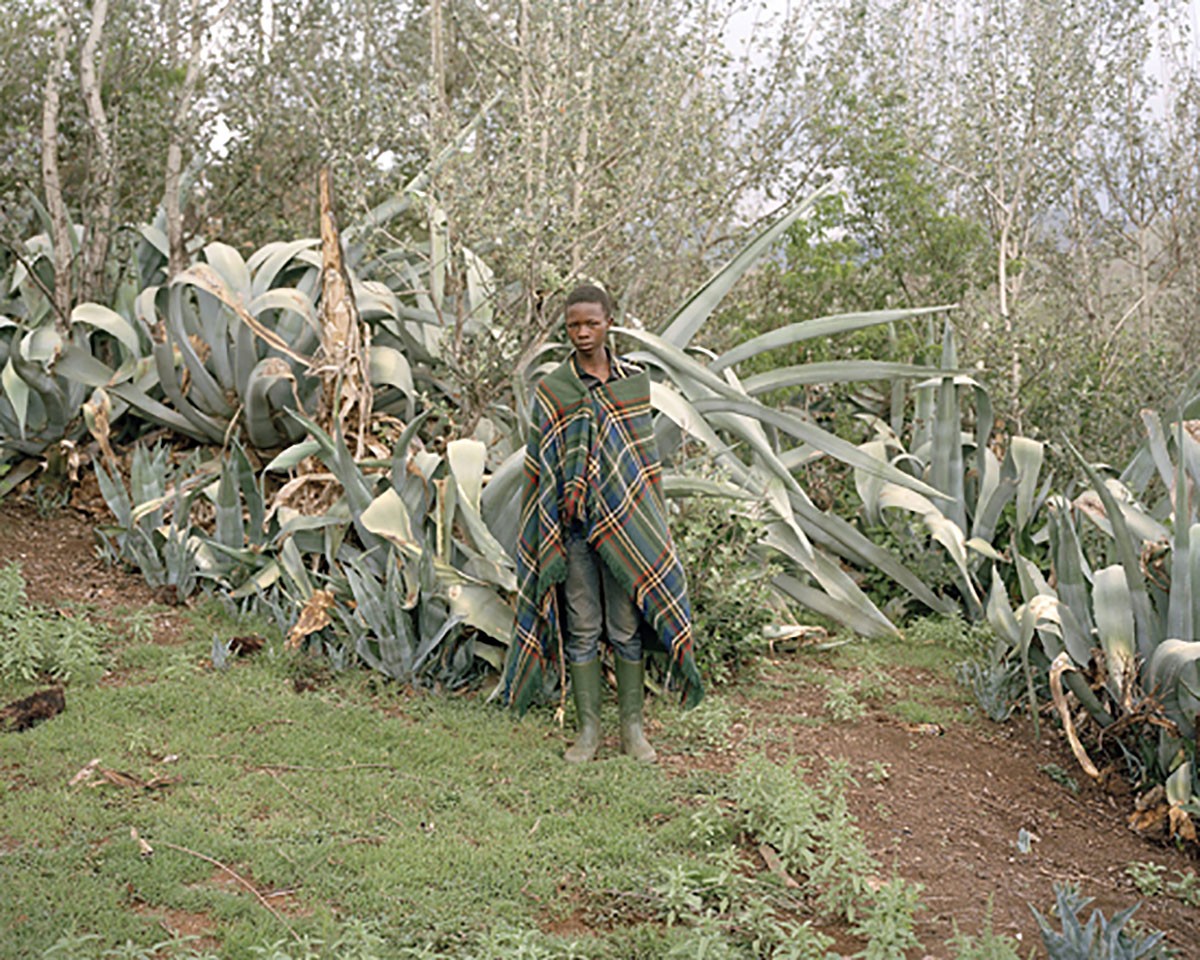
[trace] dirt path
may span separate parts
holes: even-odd
[[[1046,725],[1039,745],[1027,723],[955,728],[929,734],[878,709],[851,723],[817,725],[801,721],[822,714],[826,689],[802,683],[784,689],[769,704],[743,703],[749,718],[745,727],[768,732],[769,751],[819,770],[822,760],[845,759],[858,780],[851,803],[875,856],[906,879],[923,884],[925,905],[918,933],[932,958],[949,955],[942,945],[956,922],[963,931],[978,931],[990,898],[996,930],[1042,949],[1029,903],[1046,912],[1052,904],[1052,882],[1076,883],[1109,916],[1141,899],[1124,869],[1131,863],[1151,861],[1165,866],[1167,878],[1200,868],[1194,857],[1135,835],[1125,825],[1131,799],[1111,796],[1077,775],[1078,796],[1043,772],[1050,764],[1075,774],[1074,760]],[[19,561],[31,601],[51,608],[70,602],[90,605],[103,615],[155,603],[156,595],[137,577],[106,568],[98,561],[89,518],[70,508],[44,518],[21,504],[0,503],[0,565]],[[1135,919],[1167,932],[1169,945],[1185,960],[1200,960],[1200,910],[1165,896],[1144,903]],[[682,770],[692,765],[732,766],[736,752],[717,752],[704,757],[663,757],[664,768]],[[155,624],[163,640],[174,634],[173,612],[158,605]],[[1023,830],[1029,837],[1028,853],[1017,848]],[[922,682],[915,670],[904,680]]]

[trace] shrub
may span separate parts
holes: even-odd
[[[720,498],[695,497],[684,500],[672,524],[672,533],[687,572],[696,643],[696,655],[699,668],[710,683],[719,684],[730,681],[745,663],[764,649],[763,629],[776,619],[771,579],[779,570],[759,555],[758,541],[762,535],[762,524],[744,511],[740,504]]]
[[[32,682],[42,677],[65,681],[98,674],[102,667],[101,645],[104,638],[104,632],[80,617],[48,614],[30,605],[26,599],[25,584],[18,565],[10,564],[0,570],[0,678]]]

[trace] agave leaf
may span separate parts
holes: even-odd
[[[779,574],[772,578],[772,584],[785,595],[817,613],[841,623],[859,635],[872,638],[892,637],[896,635],[895,628],[889,622],[886,628],[874,617],[868,614],[854,604],[831,596],[827,592],[811,587],[800,580],[787,574]]]
[[[248,439],[254,447],[261,450],[272,449],[283,445],[288,440],[277,420],[280,412],[269,396],[272,387],[282,381],[290,381],[294,386],[295,378],[289,365],[279,357],[268,357],[258,362],[252,371],[246,386],[244,415]]]
[[[945,493],[935,499],[942,514],[956,525],[960,531],[966,529],[962,425],[962,417],[954,378],[950,373],[957,364],[953,330],[948,320],[945,322],[941,366],[944,374],[939,380],[930,465],[930,481],[932,486]]]
[[[159,384],[166,398],[170,402],[174,412],[188,423],[187,434],[198,435],[206,442],[223,443],[225,436],[225,425],[194,406],[184,395],[174,359],[174,354],[170,342],[153,345],[153,352]],[[121,395],[117,389],[111,389],[114,394]]]
[[[768,407],[749,397],[736,386],[727,382],[672,345],[647,332],[623,328],[621,332],[645,345],[653,359],[669,368],[677,383],[685,392],[698,394],[708,390],[718,395],[692,399],[692,406],[697,412],[711,417],[734,414],[743,421],[723,416],[712,421],[730,429],[752,444],[760,456],[769,456],[781,473],[795,485],[789,471],[780,464],[775,453],[747,428],[750,423],[760,430],[762,425],[770,425],[850,465],[936,497],[938,491],[921,481],[860,451],[855,445],[793,415]]]
[[[650,390],[651,405],[662,413],[682,430],[705,443],[708,448],[718,455],[725,452],[729,449],[719,438],[706,421],[680,393],[668,384],[651,381]]]
[[[1057,591],[1049,585],[1037,564],[1018,552],[1014,546],[1013,551],[1016,561],[1015,565],[1023,597],[1027,603],[1039,596],[1046,595],[1058,599]]]
[[[1011,447],[1002,464],[985,444],[977,447],[976,458],[979,475],[979,486],[972,523],[972,537],[991,543],[995,537],[996,528],[1004,508],[1015,494],[1018,486],[1017,474],[1011,455]]]
[[[1182,450],[1183,426],[1179,425],[1180,454],[1174,478],[1173,495],[1174,534],[1171,552],[1171,578],[1167,614],[1167,635],[1173,637],[1195,637],[1193,615],[1192,546],[1193,542],[1200,548],[1200,541],[1193,540],[1192,533],[1196,528],[1190,522],[1192,510],[1191,491],[1184,468],[1184,456]]]
[[[767,523],[763,543],[789,559],[799,568],[813,576],[829,598],[829,603],[819,609],[823,612],[837,610],[836,619],[852,629],[866,636],[898,635],[896,628],[861,591],[851,577],[827,556],[815,550],[798,528],[791,524],[777,520]],[[796,596],[789,588],[787,594]]]
[[[31,392],[29,387],[17,373],[12,360],[11,355],[0,373],[0,384],[3,388],[3,395],[11,405],[18,424],[20,439],[26,440],[26,429],[29,401]]]
[[[1006,641],[1011,648],[1016,649],[1020,646],[1020,628],[1008,597],[1007,591],[997,569],[993,568],[991,589],[986,609],[986,616],[989,624],[998,637]]]
[[[205,293],[210,294],[230,307],[241,322],[249,327],[257,337],[284,355],[308,367],[312,359],[295,350],[278,334],[261,323],[249,312],[246,301],[239,294],[235,293],[209,265],[201,263],[182,271],[171,281],[171,309],[167,315],[177,327],[176,334],[186,340],[182,322],[182,287],[190,284]],[[180,350],[184,349],[185,344],[179,344]]]
[[[303,251],[311,249],[320,243],[319,238],[306,238],[288,242],[269,243],[254,253],[247,262],[246,266],[253,274],[253,281],[248,295],[252,303],[274,286],[275,282],[281,271],[291,263]]]
[[[1167,779],[1164,785],[1168,802],[1172,805],[1178,807],[1189,803],[1193,797],[1192,784],[1192,761],[1183,761]]]
[[[156,226],[149,224],[142,224],[136,229],[142,238],[161,254],[165,257],[169,256],[169,241],[165,232]]]
[[[111,335],[125,346],[132,355],[137,356],[141,351],[137,330],[128,320],[109,308],[95,303],[82,303],[72,309],[70,320],[72,324],[80,323],[97,328]]]
[[[184,299],[184,279],[189,271],[179,273],[171,288],[166,326],[169,332],[169,342],[154,345],[160,381],[165,389],[172,376],[164,370],[164,360],[169,359],[169,368],[174,369],[177,351],[190,378],[189,393],[196,398],[195,406],[205,414],[219,416],[226,421],[233,416],[233,410],[226,398],[223,389],[215,380],[198,354],[190,337],[186,318],[191,309]],[[204,269],[215,277],[212,271],[204,265],[196,265],[192,270]],[[213,350],[225,349],[225,344],[212,344]]]
[[[715,359],[711,365],[712,370],[717,372],[757,355],[811,339],[823,339],[849,332],[947,310],[944,306],[925,308],[875,311],[834,315],[793,323],[747,340]]]
[[[215,505],[215,534],[217,542],[228,547],[241,548],[245,542],[245,532],[238,478],[239,466],[231,457],[226,462],[221,472],[218,484]]]
[[[1188,641],[1177,639],[1167,639],[1160,643],[1154,651],[1149,661],[1147,675],[1147,689],[1158,698],[1167,714],[1179,727],[1185,737],[1194,740],[1197,734],[1195,719],[1200,712],[1200,641]]]
[[[662,333],[663,340],[677,347],[686,347],[732,286],[784,233],[793,223],[806,214],[825,196],[833,192],[832,184],[826,184],[776,219],[773,223],[753,237],[735,256],[689,297],[672,318]]]
[[[26,333],[22,338],[20,344],[19,357],[31,362],[45,367],[53,364],[63,351],[64,340],[53,326],[43,326]]]
[[[420,427],[432,412],[432,408],[428,407],[407,423],[394,445],[391,466],[390,477],[392,485],[399,489],[404,487],[410,460],[410,446]]]
[[[1017,498],[1016,505],[1018,530],[1024,530],[1032,519],[1034,499],[1038,478],[1044,458],[1044,443],[1022,436],[1011,437],[1010,448],[1017,477]]]
[[[1176,479],[1176,472],[1167,449],[1166,439],[1158,413],[1151,410],[1142,410],[1141,415],[1147,434],[1147,446],[1153,462],[1165,489],[1174,495]]]
[[[333,438],[322,428],[300,411],[287,409],[287,413],[299,422],[319,445],[318,454],[334,474],[344,490],[352,515],[358,518],[355,526],[360,526],[361,515],[370,505],[374,498],[370,487],[340,435]],[[369,541],[370,532],[363,528],[361,532],[367,532]]]
[[[405,681],[412,679],[415,668],[414,660],[416,640],[408,611],[412,607],[401,597],[401,584],[398,578],[396,557],[390,556],[387,563],[387,571],[382,586],[376,577],[357,562],[346,565],[346,575],[356,602],[357,612],[370,628],[379,651],[378,657],[371,651],[367,636],[359,636],[355,651],[374,668],[395,679]]]
[[[520,523],[521,501],[521,489],[524,477],[525,448],[519,447],[492,473],[480,496],[481,515],[488,528],[509,557],[515,556]]]
[[[313,594],[315,590],[304,564],[303,558],[294,538],[289,536],[283,539],[277,555],[277,560],[282,573],[287,576],[298,592],[301,601],[307,601]]]
[[[1036,630],[1037,614],[1027,602],[1019,610],[1019,638],[1018,649],[1026,684],[1027,704],[1034,727],[1035,739],[1040,739],[1040,725],[1030,652],[1032,640]]]
[[[1124,571],[1129,590],[1134,619],[1138,654],[1144,661],[1148,661],[1158,643],[1154,628],[1154,617],[1140,564],[1140,552],[1125,521],[1124,515],[1107,486],[1091,466],[1068,441],[1067,446],[1082,466],[1093,488],[1099,496],[1106,510],[1111,525],[1118,558]]]
[[[379,344],[371,344],[369,355],[370,377],[372,384],[392,386],[411,398],[415,392],[411,368],[407,359],[398,349]]]
[[[479,584],[463,583],[450,585],[447,590],[451,614],[496,641],[508,645],[515,632],[515,614],[513,608],[503,601],[493,588]]]
[[[690,475],[669,473],[664,475],[662,479],[664,495],[668,498],[710,497],[741,501],[758,502],[760,498],[750,491],[728,482]]]
[[[855,445],[793,415],[764,406],[748,399],[735,399],[728,396],[695,400],[693,407],[701,414],[736,414],[765,425],[770,425],[855,468],[932,497],[940,496],[938,489],[901,471],[888,463],[884,463],[863,452]]]
[[[994,562],[1002,562],[1006,559],[989,541],[976,537],[970,537],[965,542],[966,548]]]
[[[1051,537],[1051,560],[1059,597],[1066,603],[1085,630],[1090,634],[1093,623],[1087,582],[1089,578],[1087,561],[1072,521],[1069,504],[1064,498],[1056,497],[1050,501],[1049,518]]]
[[[944,547],[961,574],[965,590],[975,609],[982,609],[982,604],[972,578],[967,561],[965,538],[960,527],[954,522],[936,511],[924,514],[923,521],[934,539]]]
[[[880,507],[884,509],[891,508],[903,509],[922,517],[929,515],[943,516],[935,504],[928,498],[917,492],[892,483],[884,482],[880,488],[878,498]]]
[[[452,614],[442,620],[436,633],[422,640],[415,653],[413,665],[414,674],[419,672],[430,655],[455,631],[464,623],[463,617]]]
[[[390,486],[377,496],[361,514],[361,521],[368,530],[392,544],[406,557],[417,558],[421,555],[421,546],[414,536],[411,519],[407,508],[395,489]]]
[[[394,291],[381,281],[358,280],[352,276],[353,290],[356,304],[362,317],[371,320],[397,320],[401,315],[401,305]]]
[[[1096,571],[1094,576],[1093,599],[1097,632],[1104,652],[1108,669],[1108,686],[1118,703],[1122,703],[1128,712],[1132,707],[1132,687],[1137,677],[1137,659],[1134,622],[1129,588],[1121,565],[1113,565]]]
[[[214,242],[205,246],[204,253],[206,261],[224,281],[227,286],[239,296],[248,300],[252,289],[250,273],[244,260],[235,248],[221,242]]]
[[[293,469],[309,457],[317,454],[321,448],[318,441],[308,438],[286,448],[269,462],[263,469],[268,472],[282,472]]]
[[[869,474],[855,467],[854,474],[855,486],[869,524],[875,525],[880,522],[882,506],[880,496],[885,483],[876,473]],[[875,440],[860,444],[860,450],[882,462],[887,460],[887,448],[883,441]]]
[[[258,318],[267,310],[279,310],[292,313],[301,318],[306,329],[318,335],[320,330],[316,307],[312,300],[297,289],[291,288],[275,288],[256,295],[247,306],[249,313]]]
[[[1188,536],[1190,569],[1188,585],[1189,589],[1182,594],[1186,603],[1190,598],[1191,608],[1191,622],[1194,630],[1200,626],[1200,588],[1200,564],[1200,524],[1193,524],[1188,531]],[[1183,636],[1196,636],[1192,633]]]
[[[456,482],[463,502],[477,513],[481,510],[481,499],[487,455],[487,448],[483,442],[473,438],[461,438],[452,441],[446,445],[446,457],[450,471]]]
[[[849,361],[833,361],[781,367],[746,378],[744,386],[747,393],[754,396],[776,390],[805,385],[928,377],[938,373],[938,369],[901,363],[863,360]]]

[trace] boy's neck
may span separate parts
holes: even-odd
[[[595,355],[585,355],[576,350],[575,358],[580,370],[589,374],[604,382],[608,381],[611,371],[611,367],[608,352],[605,347],[601,347]]]

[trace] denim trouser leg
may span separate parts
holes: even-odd
[[[600,634],[606,632],[616,655],[626,660],[641,660],[641,645],[637,630],[639,621],[636,606],[604,562],[583,538],[572,536],[567,539],[567,575],[565,583],[566,618],[567,622],[566,657],[569,663],[584,663],[597,657]]]

